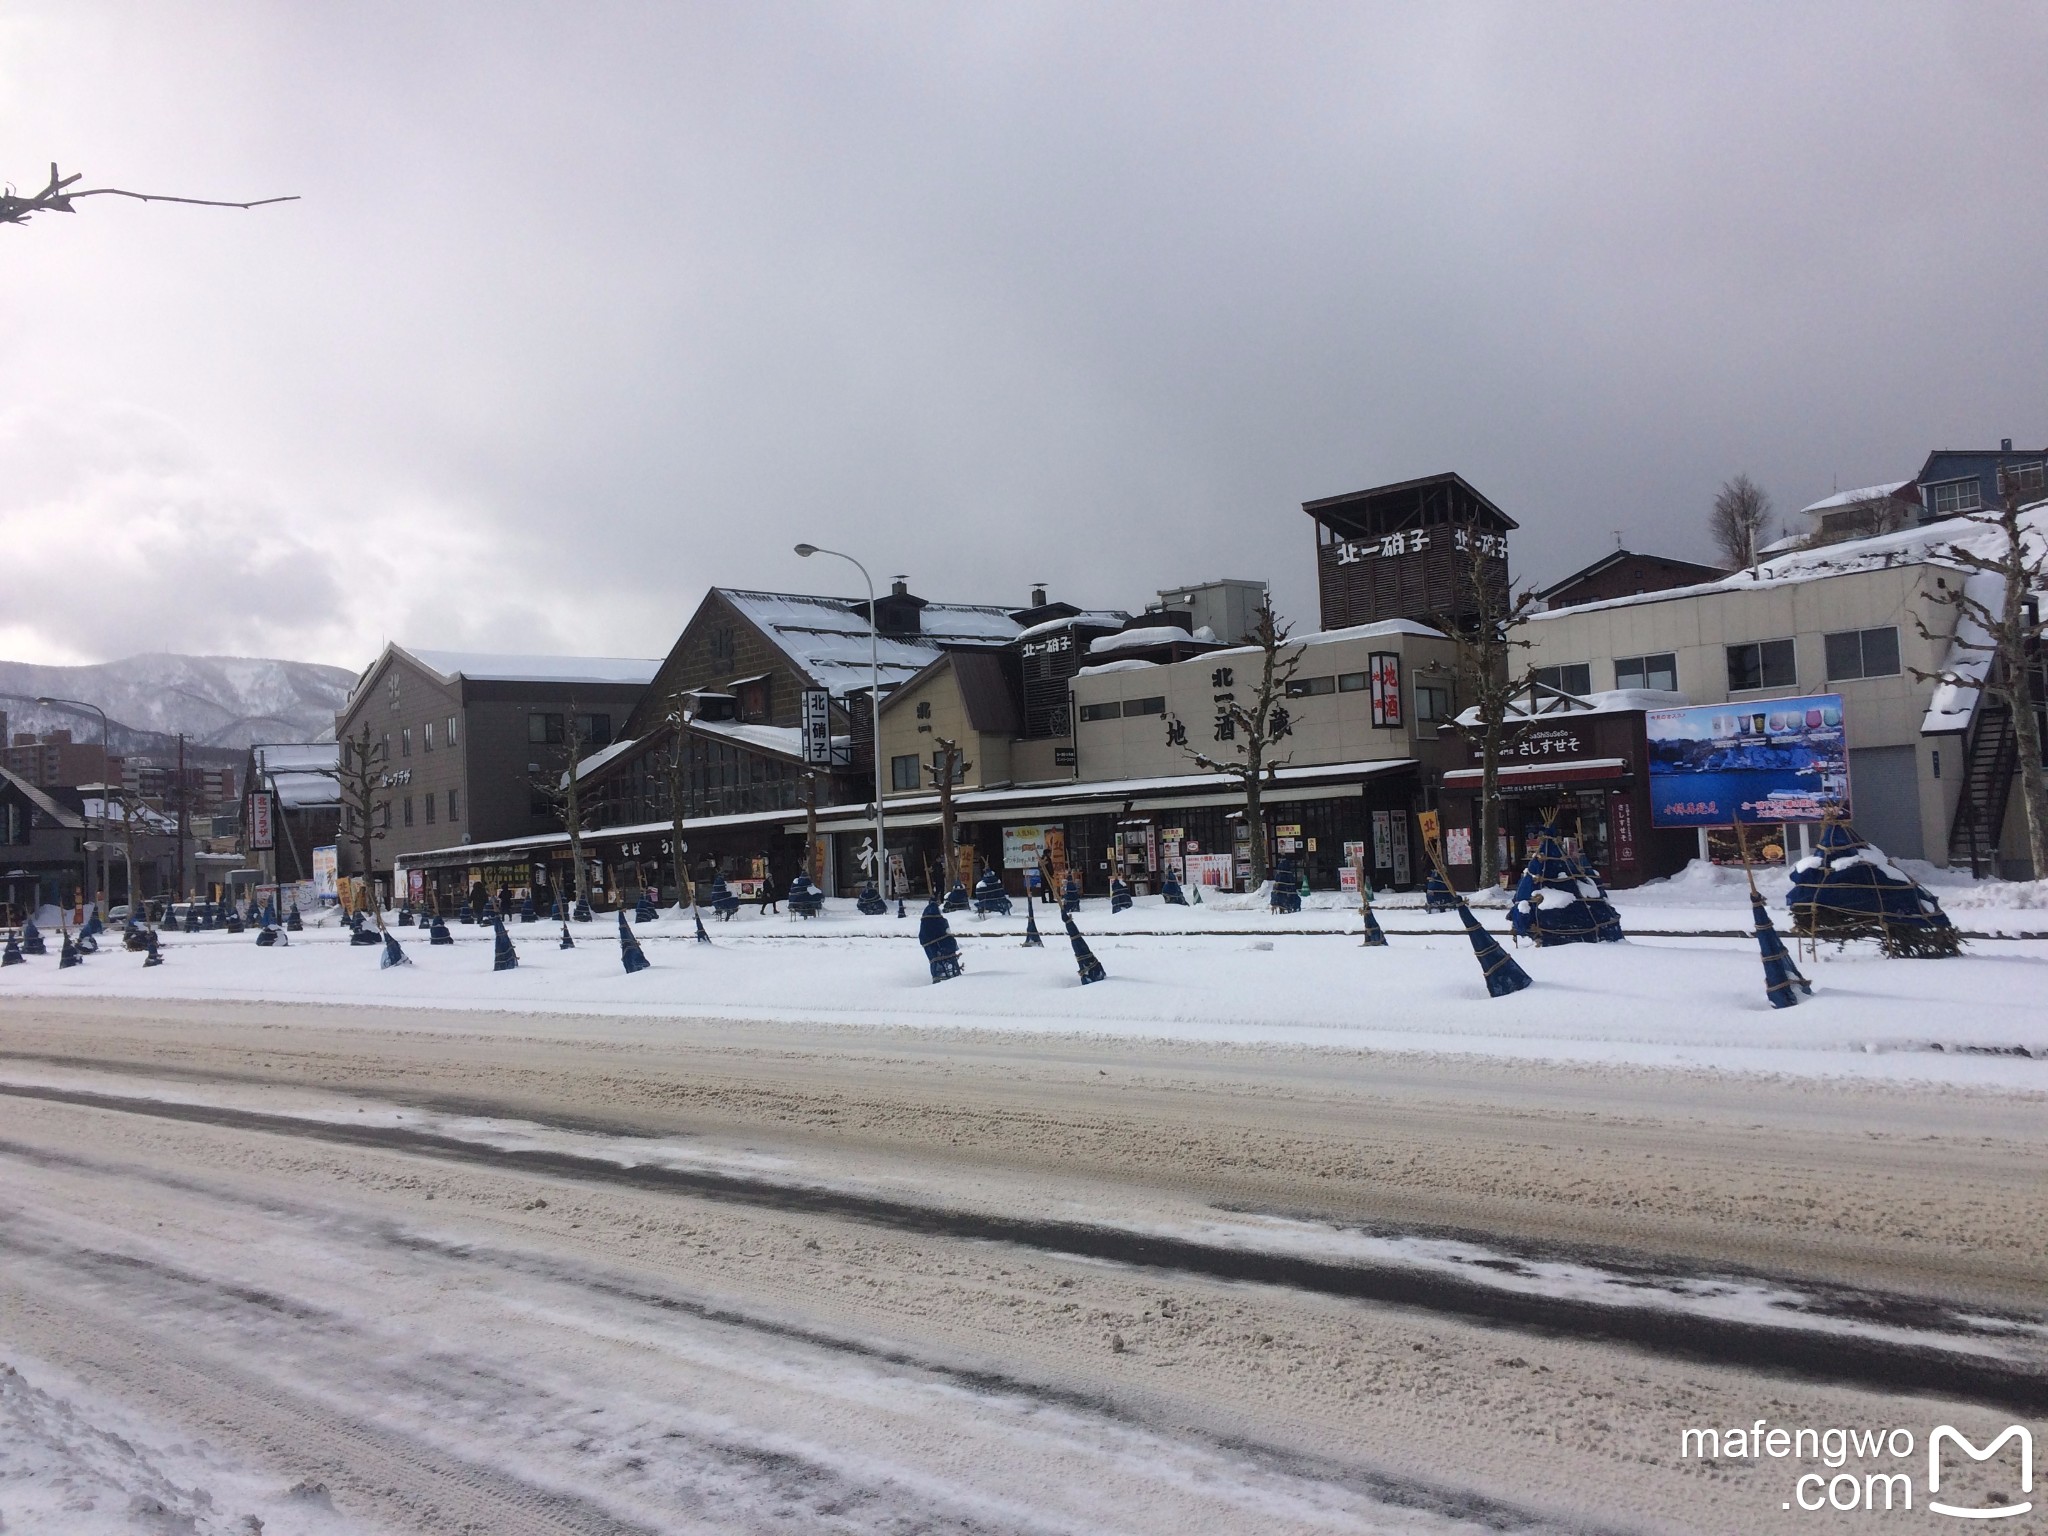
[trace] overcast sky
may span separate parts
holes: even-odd
[[[854,591],[853,572],[789,553],[799,539],[846,549],[933,599],[1022,605],[1034,579],[1083,604],[1137,608],[1160,586],[1227,575],[1270,579],[1283,612],[1313,628],[1313,538],[1302,500],[1455,468],[1520,521],[1516,577],[1548,581],[1615,545],[1705,558],[1704,511],[1721,479],[1748,470],[1787,512],[1834,489],[1912,474],[1929,447],[2047,439],[2048,4],[1491,6],[1075,5],[127,4],[12,0],[0,14],[0,176],[39,187],[53,158],[94,184],[221,198],[296,192],[305,200],[245,214],[99,199],[0,234],[0,657],[74,663],[158,648],[364,664],[382,643],[661,655],[708,584]]]

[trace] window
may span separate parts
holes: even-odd
[[[1291,679],[1286,683],[1285,695],[1292,698],[1332,694],[1337,691],[1336,677],[1328,675],[1316,677]]]
[[[915,754],[892,756],[891,763],[892,787],[897,790],[914,790],[920,786],[920,758]]]
[[[1591,692],[1591,671],[1589,662],[1534,668],[1531,674],[1533,680],[1540,684],[1569,694],[1583,696]],[[1622,664],[1617,660],[1617,670]]]
[[[529,713],[529,743],[555,745],[563,744],[565,740],[565,716],[560,713]]]
[[[414,826],[414,799],[410,794],[402,798],[402,824],[406,827]]]
[[[1980,482],[1973,478],[1928,486],[1929,512],[1938,517],[1978,511],[1982,503]]]
[[[1824,636],[1827,681],[1834,681],[1899,675],[1900,659],[1898,632],[1896,626],[1864,630],[1832,633]]]
[[[952,760],[952,768],[951,783],[958,784],[965,781],[966,764],[963,753],[956,752]],[[932,756],[932,767],[934,771],[935,784],[944,770],[946,753],[940,749],[934,749]]]
[[[434,750],[435,740],[435,727],[433,722],[429,721],[422,726],[423,739],[422,743],[424,752],[430,753]]]
[[[1794,643],[1790,638],[1726,646],[1728,688],[1731,693],[1764,688],[1793,687],[1797,683]]]
[[[2048,487],[2048,464],[2040,459],[2011,465],[2001,465],[1999,471],[1999,481],[2001,492],[2011,490],[2038,491]]]
[[[580,740],[585,747],[594,749],[608,746],[612,740],[610,717],[608,713],[591,713],[577,716],[577,729]]]
[[[1446,687],[1417,683],[1415,693],[1416,716],[1418,723],[1439,723],[1452,719],[1451,691]]]
[[[430,792],[424,796],[423,808],[425,825],[431,826],[435,824],[438,801],[438,797],[434,793]]]
[[[1119,718],[1122,712],[1120,704],[1116,700],[1102,703],[1080,705],[1079,715],[1082,723]]]
[[[402,728],[400,733],[401,747],[401,756],[408,757],[412,756],[412,728],[408,726]]]
[[[1343,692],[1365,691],[1368,685],[1368,674],[1364,672],[1353,672],[1338,675],[1337,680],[1338,691]]]
[[[392,824],[392,809],[388,799],[377,808],[380,813],[377,824],[384,830],[389,830]]]
[[[445,727],[445,736],[446,744],[452,748],[458,744],[457,716],[452,715],[446,718]]]
[[[1660,653],[1644,656],[1614,659],[1616,689],[1641,689],[1676,692],[1675,654]]]
[[[448,819],[451,823],[459,819],[459,790],[452,788],[448,792]]]
[[[1122,707],[1122,714],[1126,717],[1156,715],[1165,715],[1165,699],[1163,695],[1124,701]]]

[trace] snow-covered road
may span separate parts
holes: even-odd
[[[2048,1405],[2040,1231],[2048,1215],[2048,1118],[2031,1092],[1366,1055],[1315,1049],[814,1026],[72,999],[10,1005],[0,1034],[0,1360],[0,1512],[7,1531],[419,1531],[1772,1530],[1783,1469],[1681,1462],[1676,1430],[1690,1423],[1947,1421],[1979,1427]]]

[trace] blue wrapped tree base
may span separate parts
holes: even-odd
[[[278,943],[281,931],[266,925],[259,930],[256,936],[255,942],[258,947],[274,947]]]
[[[21,936],[21,949],[26,956],[43,957],[47,954],[46,945],[41,933],[32,918],[24,923]]]
[[[589,922],[594,921],[594,915],[587,899],[580,898],[575,902],[572,912],[573,920],[579,922]]]
[[[1012,910],[1012,902],[994,869],[990,867],[978,880],[973,892],[973,907],[978,917],[994,914],[1008,916]]]
[[[79,950],[69,935],[65,934],[62,938],[59,960],[59,969],[75,967],[82,964],[82,958]]]
[[[384,951],[379,961],[380,969],[385,969],[413,964],[394,936],[388,932],[383,935]]]
[[[565,950],[575,948],[575,942],[565,920],[561,925],[561,932],[558,947]]]
[[[459,923],[470,925],[476,923],[477,917],[469,901],[465,899],[459,907],[456,919]]]
[[[494,937],[494,971],[503,971],[516,968],[519,964],[516,950],[500,919],[493,919]]]
[[[702,921],[700,909],[693,906],[691,910],[694,924],[696,942],[708,944],[712,941]]]
[[[429,928],[429,946],[452,945],[454,941],[445,923],[439,915],[435,914],[432,918]]]
[[[1496,940],[1482,928],[1466,904],[1460,901],[1456,906],[1481,967],[1488,992],[1492,997],[1501,997],[1528,987],[1532,979],[1498,944]]]
[[[717,874],[714,878],[707,896],[707,903],[721,921],[729,921],[737,912],[741,904],[739,897],[731,892],[722,874]]]
[[[1043,947],[1043,940],[1035,920],[1035,906],[1030,891],[1027,885],[1027,924],[1023,940],[1023,947]]]
[[[635,923],[644,923],[658,920],[658,913],[653,893],[650,889],[643,887],[632,917]]]
[[[817,916],[822,911],[824,895],[821,889],[814,885],[806,874],[800,873],[793,877],[787,891],[786,898],[792,915],[808,919]]]
[[[1816,852],[1793,867],[1787,905],[1799,935],[1840,942],[1858,938],[1875,938],[1887,956],[1904,958],[1944,958],[1959,955],[1963,941],[1933,895],[1894,866],[1844,819],[1826,823]]]
[[[163,961],[156,933],[152,930],[146,934],[147,940],[144,951],[143,967],[148,968],[163,965]]]
[[[1163,904],[1187,906],[1188,901],[1181,885],[1174,875],[1167,873],[1162,882],[1161,892]]]
[[[964,911],[969,909],[972,904],[967,888],[956,879],[944,898],[943,910],[947,912]]]
[[[1062,885],[1060,900],[1060,910],[1063,916],[1078,912],[1083,899],[1083,893],[1079,881],[1070,871]]]
[[[1459,905],[1459,898],[1440,870],[1432,868],[1426,878],[1424,892],[1424,906],[1426,911],[1435,912],[1451,911]]]
[[[1812,992],[1811,984],[1798,969],[1787,952],[1767,912],[1762,898],[1753,891],[1752,900],[1754,930],[1760,950],[1768,1000],[1773,1008],[1793,1007]]]
[[[1082,985],[1092,984],[1106,979],[1106,973],[1078,930],[1071,915],[1062,913],[1063,922],[1071,942]]]
[[[921,918],[918,940],[927,956],[932,980],[935,984],[961,975],[963,970],[957,938],[952,935],[949,924],[941,911],[938,896],[934,892]]]
[[[26,964],[26,959],[15,935],[11,931],[6,937],[4,948],[0,948],[0,967]]]
[[[1110,890],[1110,909],[1112,914],[1130,909],[1134,903],[1133,893],[1129,884],[1120,875],[1112,879]]]
[[[880,894],[874,881],[869,879],[863,886],[857,897],[857,910],[865,916],[885,915],[887,911],[887,903]]]
[[[618,932],[623,968],[628,975],[648,968],[650,964],[637,938],[632,932],[623,909],[618,914]]]
[[[1509,916],[1516,935],[1531,938],[1541,947],[1580,942],[1618,942],[1624,937],[1620,923],[1595,872],[1582,856],[1569,852],[1557,828],[1546,825],[1539,830],[1532,854],[1517,887]]]
[[[1362,942],[1364,947],[1386,947],[1388,941],[1371,905],[1368,901],[1362,906],[1363,936]]]

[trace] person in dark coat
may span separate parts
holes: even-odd
[[[490,901],[488,890],[482,881],[478,880],[473,884],[469,896],[469,905],[478,922],[487,921]]]
[[[764,875],[758,896],[759,910],[763,916],[773,911],[779,912],[781,893],[772,859],[764,854],[761,861]]]

